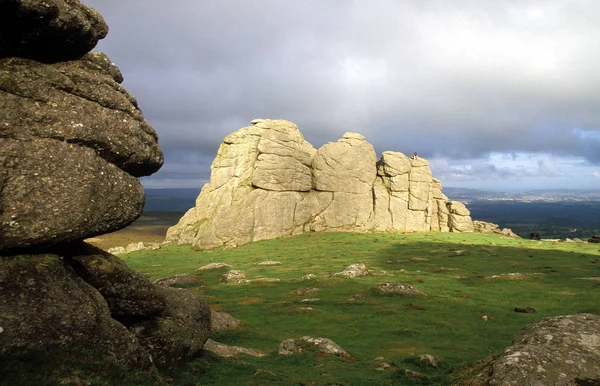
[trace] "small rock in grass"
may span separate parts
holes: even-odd
[[[515,307],[514,310],[515,312],[522,313],[535,313],[536,311],[536,310],[530,307],[521,308],[519,307]]]
[[[299,289],[294,292],[297,295],[303,295],[313,293],[319,291],[319,290],[320,289],[312,287],[314,288],[303,288]]]
[[[204,285],[204,282],[193,275],[189,274],[181,274],[163,278],[158,279],[153,283],[160,285],[169,287],[173,286],[182,285],[192,285],[200,287]]]
[[[278,351],[279,355],[293,355],[293,354],[302,352],[302,349],[296,345],[294,339],[287,339],[280,343]]]
[[[211,330],[214,332],[226,330],[235,328],[239,326],[240,321],[232,316],[225,312],[219,311],[211,311]]]
[[[375,286],[385,293],[405,295],[425,295],[423,292],[407,284],[393,283],[382,283]]]
[[[210,270],[224,268],[232,268],[232,266],[228,264],[224,263],[211,263],[209,264],[198,268],[198,270]]]
[[[254,284],[273,283],[280,282],[280,279],[276,278],[255,278],[257,279],[248,280],[244,281],[246,282]]]
[[[302,280],[309,280],[316,279],[316,275],[312,274],[309,274],[304,276],[303,275]]]
[[[309,298],[305,299],[302,299],[301,302],[304,303],[312,303],[320,301],[320,299],[318,298]]]
[[[427,366],[432,367],[438,367],[439,361],[436,357],[430,354],[421,354],[423,355],[419,355],[419,362]]]
[[[281,265],[282,263],[278,261],[264,261],[257,264],[259,265],[268,266],[277,265]]]
[[[208,339],[204,345],[203,349],[204,349],[222,357],[227,358],[236,357],[240,354],[246,354],[258,357],[262,357],[266,355],[266,354],[259,350],[254,349],[250,349],[236,346],[230,346]]]
[[[220,280],[222,282],[228,283],[232,282],[239,283],[247,283],[246,277],[244,272],[237,270],[232,270],[222,276]]]
[[[368,269],[366,268],[365,264],[359,263],[357,264],[353,264],[346,267],[343,271],[336,273],[334,273],[334,276],[341,276],[350,278],[354,278],[360,276],[368,275],[370,273]]]
[[[350,355],[332,340],[327,338],[305,336],[301,339],[306,342],[312,343],[322,352],[326,354],[334,355],[344,357],[350,357]]]

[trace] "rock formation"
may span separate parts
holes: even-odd
[[[314,231],[376,231],[393,232],[416,231],[473,232],[473,224],[468,209],[459,202],[449,200],[442,192],[441,182],[433,177],[427,161],[421,158],[412,159],[401,153],[385,151],[378,162],[373,146],[360,134],[346,133],[338,142],[325,144],[317,150],[305,140],[295,124],[282,120],[256,119],[251,125],[226,136],[211,167],[210,182],[203,187],[194,207],[185,214],[176,226],[169,229],[166,240],[183,244],[192,244],[201,248],[234,247],[248,242]]]
[[[134,97],[120,85],[123,79],[117,67],[103,53],[87,53],[109,31],[101,16],[76,0],[50,0],[39,2],[24,0],[0,1],[0,294],[0,357],[16,356],[37,350],[92,350],[122,366],[148,369],[156,367],[167,368],[185,360],[201,349],[210,332],[210,311],[204,301],[191,292],[157,285],[128,267],[116,257],[85,244],[81,240],[125,227],[140,216],[144,205],[144,190],[136,177],[152,174],[162,166],[163,158],[154,129],[145,121]]]
[[[525,327],[514,338],[512,346],[506,349],[502,355],[495,359],[467,384],[475,385],[600,385],[600,316],[591,314],[580,314],[546,318]]]

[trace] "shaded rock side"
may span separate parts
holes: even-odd
[[[76,59],[90,51],[95,47],[98,41],[106,36],[108,32],[108,27],[100,14],[93,9],[82,4],[77,0],[2,0],[0,4],[0,58],[7,57],[17,57],[30,58],[42,62],[55,62]]]
[[[135,100],[119,83],[122,79],[119,71],[103,53],[86,54],[81,60],[51,64],[43,64],[32,60],[16,58],[0,59],[0,252],[6,253],[10,250],[29,250],[75,241],[120,229],[128,225],[140,216],[144,205],[143,187],[135,177],[150,174],[159,169],[163,161],[162,150],[158,147],[156,133],[144,119]]]
[[[75,275],[72,269],[57,255],[42,254],[8,257],[0,257],[0,332],[0,357],[4,356],[24,354],[30,350],[52,348],[68,351],[72,349],[87,349],[102,352],[105,357],[125,367],[150,368],[152,364],[148,352],[139,345],[137,338],[130,333],[127,328],[112,318],[107,304],[100,294],[91,286]]]
[[[595,385],[600,384],[600,316],[591,314],[579,314],[546,318],[525,327],[516,335],[511,346],[505,350],[503,354],[489,364],[477,375],[473,378],[470,384],[481,385]]]
[[[473,230],[470,215],[464,205],[447,199],[441,191],[441,183],[433,177],[427,161],[423,159],[410,159],[401,153],[385,151],[378,162],[374,148],[360,134],[346,133],[339,141],[327,144],[316,150],[305,140],[295,124],[282,120],[259,119],[252,121],[253,125],[236,131],[225,138],[212,165],[210,182],[203,187],[194,207],[185,214],[177,225],[168,229],[166,241],[194,245],[204,249],[238,246],[248,242],[314,231],[440,231],[469,232]]]

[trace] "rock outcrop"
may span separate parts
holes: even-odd
[[[372,145],[360,134],[346,133],[338,142],[325,144],[317,150],[305,140],[295,124],[284,120],[256,119],[251,125],[226,136],[211,167],[211,181],[203,187],[194,207],[185,214],[176,226],[169,229],[166,241],[194,245],[204,249],[239,246],[248,242],[314,231],[376,231],[395,232],[416,231],[473,232],[473,225],[468,209],[459,202],[450,200],[443,194],[440,181],[433,177],[427,161],[421,158],[412,159],[399,152],[384,152],[379,162]]]
[[[546,318],[525,327],[514,338],[512,346],[506,349],[504,353],[489,364],[477,375],[473,378],[469,384],[478,385],[595,385],[600,384],[600,316],[591,314],[579,314]]]
[[[154,129],[145,121],[135,99],[120,84],[123,79],[117,67],[103,53],[87,53],[107,32],[107,26],[97,12],[75,0],[9,0],[0,2],[0,294],[0,360],[37,351],[59,351],[69,353],[78,350],[87,350],[123,367],[142,369],[169,368],[188,359],[200,351],[210,334],[210,309],[195,293],[151,283],[146,277],[130,269],[117,257],[86,244],[81,240],[125,227],[141,215],[144,203],[144,190],[136,177],[152,174],[162,166],[163,158]]]

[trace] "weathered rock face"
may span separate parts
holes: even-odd
[[[600,316],[591,314],[578,314],[580,315],[561,316],[543,319],[522,329],[513,340],[513,344],[499,357],[489,364],[469,384],[493,385],[595,385],[600,383]]]
[[[142,275],[130,269],[119,258],[80,242],[85,238],[123,228],[141,215],[144,203],[144,191],[136,177],[151,174],[160,168],[164,160],[154,130],[144,119],[135,99],[120,84],[123,80],[120,71],[103,53],[87,53],[107,32],[107,27],[99,14],[75,0],[2,0],[0,4],[0,294],[0,360],[38,350],[46,350],[75,355],[77,350],[87,351],[125,367],[143,369],[167,368],[187,360],[202,348],[210,333],[210,311],[206,303],[192,292],[153,284]]]
[[[3,316],[0,320],[0,356],[22,354],[29,350],[49,347],[69,349],[73,346],[96,348],[123,366],[148,368],[152,366],[150,357],[127,328],[112,318],[106,302],[96,290],[77,276],[70,267],[59,256],[49,254],[0,257],[0,312]]]
[[[211,168],[211,180],[203,188],[196,202],[196,206],[188,211],[176,226],[170,228],[167,234],[167,241],[196,245],[202,248],[231,247],[254,241],[313,231],[444,231],[467,232],[474,231],[469,211],[460,202],[450,201],[442,194],[440,181],[434,178],[425,159],[410,159],[400,152],[385,152],[378,162],[374,148],[361,134],[347,133],[337,142],[327,144],[316,150],[305,140],[295,124],[282,120],[256,119],[249,125],[225,137]]]
[[[41,247],[78,240],[122,228],[140,216],[144,201],[143,189],[135,177],[152,173],[162,166],[163,158],[154,130],[143,118],[135,100],[118,82],[123,81],[119,71],[102,53],[95,53],[75,61],[47,64],[20,58],[0,59],[0,163],[2,167],[0,207],[0,251]]]
[[[105,37],[108,32],[108,27],[99,13],[92,9],[83,5],[77,0],[2,0],[0,4],[0,57],[18,57],[29,58],[44,62],[52,62],[76,59],[93,49],[99,40]]]

